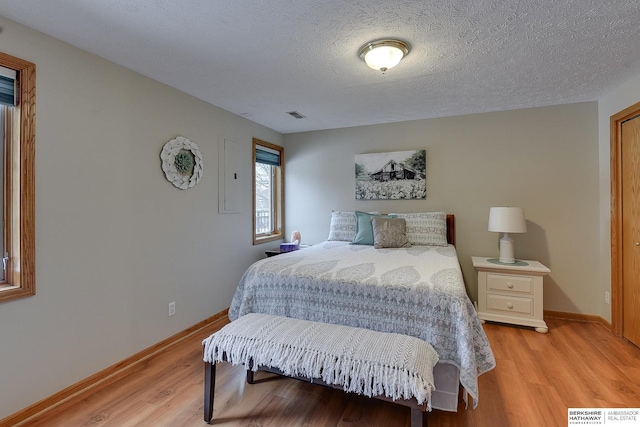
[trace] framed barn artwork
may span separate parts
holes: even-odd
[[[355,199],[360,200],[379,200],[426,199],[426,150],[415,150],[413,151],[403,151],[355,155]]]

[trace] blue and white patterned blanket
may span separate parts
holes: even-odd
[[[409,335],[422,339],[431,344],[439,355],[440,363],[450,363],[460,368],[460,382],[474,400],[474,408],[478,401],[478,376],[494,368],[495,360],[486,335],[466,292],[455,247],[414,246],[409,248],[376,249],[371,246],[351,245],[345,242],[327,241],[308,248],[257,261],[243,275],[229,308],[229,318],[234,320],[248,313],[263,313]]]

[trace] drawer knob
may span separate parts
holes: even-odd
[[[509,309],[513,309],[513,304],[511,303],[507,303],[507,308]]]
[[[507,286],[509,289],[513,289],[514,286],[510,281],[507,285]]]

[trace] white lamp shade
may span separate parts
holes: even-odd
[[[523,208],[513,207],[491,207],[489,216],[488,231],[492,232],[515,233],[525,233],[527,230],[526,225],[526,221]]]
[[[386,70],[396,66],[401,61],[404,56],[404,52],[396,46],[380,46],[368,51],[364,56],[364,60],[369,67],[375,70]]]

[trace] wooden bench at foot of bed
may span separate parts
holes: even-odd
[[[247,366],[247,382],[253,384],[253,371],[261,370],[361,394],[411,407],[411,427],[427,425],[426,412],[431,410],[431,393],[434,389],[433,368],[438,360],[438,355],[429,344],[417,338],[398,334],[378,332],[365,329],[303,320],[265,314],[252,313],[244,316],[229,324],[203,341],[205,368],[204,418],[207,423],[211,422],[213,415],[216,363],[223,361]]]

